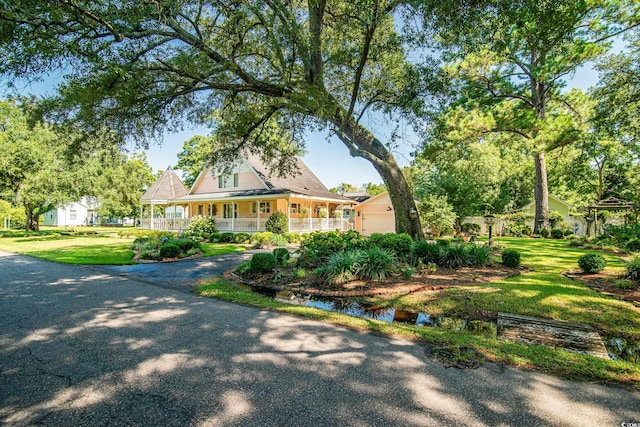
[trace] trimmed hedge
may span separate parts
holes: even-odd
[[[251,259],[250,264],[250,268],[252,272],[257,273],[264,273],[271,272],[277,265],[276,259],[273,254],[269,253],[256,253]]]
[[[506,249],[502,251],[501,256],[502,262],[506,267],[515,268],[519,266],[521,262],[521,256],[520,252],[514,249]]]
[[[401,234],[391,233],[382,234],[380,233],[375,233],[370,236],[369,237],[368,241],[371,246],[376,246],[380,248],[388,250],[394,253],[399,259],[406,259],[410,256],[413,240],[408,234],[402,233]]]
[[[606,265],[606,261],[603,255],[595,252],[582,255],[578,259],[578,265],[584,273],[591,274],[599,272],[603,270]]]

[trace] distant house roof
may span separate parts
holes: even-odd
[[[357,191],[353,192],[345,192],[341,195],[355,201],[359,203],[363,202],[371,197],[372,196],[368,195],[366,191]]]
[[[187,191],[181,180],[174,171],[170,165],[163,173],[159,179],[144,193],[140,200],[144,204],[153,202],[164,203],[186,195]]]
[[[553,195],[549,194],[548,197],[550,200],[552,199],[561,204],[562,204],[566,206],[568,210],[572,209],[574,206],[563,200]],[[517,210],[518,211],[525,211],[529,209],[534,206],[535,202],[535,201],[524,206]]]

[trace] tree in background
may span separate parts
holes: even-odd
[[[462,0],[444,3],[426,3],[427,15],[442,22],[437,35],[449,64],[448,71],[455,80],[455,101],[444,116],[438,135],[448,137],[457,143],[465,139],[476,139],[492,132],[509,133],[519,137],[523,146],[534,157],[535,173],[535,232],[549,228],[547,164],[546,155],[549,151],[577,142],[581,136],[574,127],[578,119],[572,112],[566,96],[562,91],[565,78],[580,66],[599,57],[608,49],[607,40],[637,23],[628,23],[621,19],[627,13],[634,17],[638,5],[605,0],[579,1],[500,0],[488,2],[471,3]],[[556,103],[556,113],[550,113],[552,103]],[[564,105],[569,108],[561,114],[559,105]]]
[[[374,196],[382,193],[386,191],[387,191],[387,187],[383,184],[366,183],[363,186],[368,196]]]
[[[447,233],[453,230],[457,220],[457,215],[454,210],[452,205],[448,203],[446,196],[436,195],[426,195],[420,199],[418,206],[419,212],[423,222],[427,225],[435,237],[439,237],[443,233]]]
[[[27,102],[21,106],[14,101],[0,101],[0,173],[0,192],[12,202],[24,208],[27,230],[39,230],[38,217],[61,203],[68,201],[72,198],[73,184],[65,161],[64,142],[48,125],[38,122],[33,123],[27,112],[29,108]]]
[[[354,185],[346,183],[341,183],[336,187],[334,187],[328,190],[331,192],[339,194],[342,194],[346,192],[354,192],[358,189]]]
[[[64,107],[73,119],[90,127],[97,123],[131,137],[149,137],[180,124],[185,117],[196,123],[214,123],[217,147],[212,160],[235,160],[240,151],[259,153],[267,164],[283,173],[296,171],[292,157],[304,149],[304,130],[329,128],[349,150],[351,156],[365,158],[383,178],[396,213],[396,230],[422,239],[420,220],[409,214],[416,206],[401,169],[385,143],[360,121],[370,112],[381,114],[413,114],[421,105],[429,74],[407,60],[406,49],[394,18],[402,13],[415,13],[410,4],[377,0],[336,1],[311,1],[304,3],[257,2],[250,0],[211,2],[162,0],[150,3],[107,1],[42,2],[38,0],[24,0],[18,3],[5,2],[0,12],[0,71],[6,75],[31,77],[56,69],[64,69],[65,79],[57,105]]]
[[[200,173],[206,165],[211,156],[215,148],[214,138],[197,135],[184,142],[182,151],[178,155],[178,162],[175,168],[183,171],[182,178],[186,187],[191,187]]]

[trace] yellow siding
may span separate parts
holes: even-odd
[[[231,191],[238,191],[256,189],[262,189],[266,188],[254,172],[250,171],[238,173],[238,186],[230,188],[219,188],[218,177],[212,177],[210,171],[208,168],[207,171],[195,184],[191,194],[219,193],[223,193]]]

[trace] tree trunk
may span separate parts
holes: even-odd
[[[378,139],[364,127],[349,118],[343,121],[343,110],[338,107],[335,115],[328,120],[337,128],[337,135],[345,145],[349,148],[351,156],[364,158],[370,162],[383,179],[389,193],[395,216],[395,227],[396,233],[406,233],[415,240],[424,240],[424,234],[413,195],[401,169],[396,162],[394,157]]]
[[[26,217],[26,230],[29,231],[39,231],[39,224],[37,218],[38,217],[34,218],[34,212],[32,206],[29,204],[24,204]]]
[[[536,177],[535,194],[535,204],[534,233],[539,234],[542,229],[549,230],[548,188],[548,183],[547,176],[545,155],[544,151],[541,151],[534,156]]]

